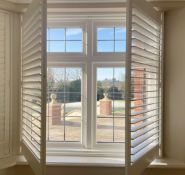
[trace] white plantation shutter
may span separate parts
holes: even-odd
[[[159,151],[161,109],[161,91],[160,86],[161,50],[161,27],[162,25],[161,14],[153,9],[150,4],[142,0],[141,1],[135,0],[130,0],[127,3],[127,49],[126,72],[126,120],[126,175],[137,175],[141,174],[154,158],[158,157]]]
[[[11,114],[10,91],[10,61],[10,22],[11,18],[9,13],[4,11],[0,11],[0,169],[5,168],[11,165],[12,165],[11,160],[12,151],[11,142]]]
[[[47,28],[46,23],[47,18],[46,13],[46,0],[33,0],[29,7],[27,11],[23,16],[22,27],[22,112],[22,148],[23,152],[29,163],[32,168],[37,175],[45,174],[46,135],[45,133],[46,127],[46,32]]]

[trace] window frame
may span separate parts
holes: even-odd
[[[68,142],[56,141],[52,141],[45,143],[47,144],[47,148],[48,152],[50,149],[50,151],[54,150],[51,148],[60,149],[61,146],[63,150],[68,149],[68,147],[69,147],[73,149],[82,149],[85,143],[85,124],[87,124],[83,121],[86,121],[86,108],[83,107],[87,104],[85,104],[86,96],[85,90],[86,84],[85,65],[82,63],[65,63],[59,62],[61,63],[49,63],[47,67],[48,68],[54,67],[55,68],[63,68],[67,67],[72,68],[81,68],[82,72],[81,87],[81,94],[82,98],[81,100],[82,104],[82,108],[81,125],[81,141],[79,142]]]
[[[110,65],[110,68],[114,64],[120,66],[125,64],[126,54],[125,52],[121,53],[108,53],[94,54],[94,45],[95,41],[94,34],[94,24],[107,24],[108,26],[112,25],[113,27],[117,26],[120,27],[120,24],[124,24],[123,26],[126,28],[125,24],[126,20],[125,16],[121,17],[106,18],[102,17],[98,17],[88,16],[88,18],[82,18],[81,19],[79,15],[79,20],[68,18],[63,18],[55,20],[51,19],[49,23],[48,27],[53,26],[64,27],[61,25],[70,26],[65,24],[73,26],[77,24],[83,26],[84,26],[86,38],[86,43],[88,47],[86,47],[86,54],[79,55],[81,54],[77,53],[78,54],[70,53],[72,54],[66,53],[48,53],[48,66],[55,65],[59,66],[61,65],[70,67],[79,65],[83,66],[84,70],[85,85],[86,89],[84,89],[85,99],[85,121],[83,125],[83,130],[82,134],[84,134],[84,138],[82,144],[68,143],[58,143],[60,142],[52,143],[47,144],[47,155],[68,155],[75,156],[73,155],[82,156],[80,155],[88,156],[92,156],[99,157],[97,156],[110,157],[123,157],[124,153],[124,144],[102,144],[96,145],[94,141],[96,138],[95,134],[95,139],[93,134],[94,130],[94,121],[93,110],[93,106],[92,96],[93,92],[90,90],[93,82],[94,77],[93,74],[94,70],[93,66],[97,64],[103,64]]]
[[[82,52],[47,52],[48,56],[53,58],[54,56],[54,58],[61,57],[72,58],[77,56],[78,57],[85,57],[87,54],[87,33],[86,35],[87,31],[86,26],[84,23],[80,22],[74,22],[70,21],[66,22],[62,21],[63,22],[59,21],[50,21],[48,24],[47,28],[58,28],[58,29],[62,28],[66,29],[64,28],[81,28],[83,33],[82,34],[83,38],[82,39]]]
[[[93,56],[102,57],[100,56],[105,56],[109,58],[113,57],[114,56],[119,57],[123,57],[124,54],[125,56],[126,51],[124,52],[98,52],[97,49],[97,28],[107,28],[105,27],[109,28],[120,27],[126,28],[126,21],[114,20],[115,21],[111,20],[105,20],[103,21],[99,20],[94,22],[93,23]],[[126,44],[126,41],[125,42]]]
[[[95,98],[97,93],[97,88],[98,87],[94,88],[92,94],[93,92],[92,104],[93,104],[92,108],[93,110],[92,115],[92,119],[93,141],[93,148],[96,149],[106,149],[110,150],[115,151],[114,149],[118,149],[120,153],[121,152],[125,152],[123,150],[125,143],[97,143],[96,140],[96,135],[97,127],[96,129],[97,123],[96,124],[97,118],[97,114],[96,116],[97,108],[97,99]],[[124,62],[120,63],[120,62],[99,63],[95,62],[97,63],[93,63],[93,87],[95,87],[97,83],[97,68],[113,68],[111,67],[118,68],[123,68],[125,67],[125,63]],[[115,148],[112,150],[113,146]]]

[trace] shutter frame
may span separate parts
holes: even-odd
[[[22,141],[21,145],[22,147],[22,151],[36,175],[46,175],[46,84],[47,57],[46,50],[46,41],[47,19],[47,0],[33,0],[29,6],[27,11],[23,14],[22,27],[22,88],[22,102],[21,106],[22,120]]]
[[[161,91],[160,87],[161,65],[161,61],[162,57],[161,52],[161,32],[162,22],[161,13],[154,10],[152,6],[143,0],[139,1],[135,0],[127,0],[127,38],[126,61],[126,119],[125,123],[126,143],[125,147],[126,167],[125,171],[127,175],[137,175],[141,174],[150,163],[153,159],[157,158],[159,154],[161,126],[160,127],[161,119]],[[139,70],[139,68],[143,68],[147,71],[143,73],[143,76],[133,76],[133,72]],[[136,87],[143,86],[148,91],[144,94],[137,89],[134,91],[131,89]],[[136,102],[147,101],[140,104],[135,107],[133,105],[134,101]],[[134,99],[131,98],[134,93],[134,95],[137,93],[141,96]],[[138,14],[140,18],[135,18]],[[156,87],[155,91],[152,86]],[[147,83],[143,85],[145,80]],[[152,24],[155,22],[156,26]],[[148,110],[144,110],[145,107]],[[133,112],[136,108],[137,110]],[[154,94],[153,96],[150,94]]]

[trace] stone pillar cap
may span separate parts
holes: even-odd
[[[50,103],[52,104],[57,103],[56,98],[57,100],[57,95],[53,93],[49,96],[51,97],[51,102]]]
[[[104,96],[104,98],[99,101],[111,101],[108,97],[108,93],[107,92],[103,94]]]

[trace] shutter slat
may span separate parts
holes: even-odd
[[[146,115],[145,115],[141,117],[137,117],[139,118],[135,117],[131,119],[131,124],[134,124],[145,121],[146,120],[150,119],[159,115],[160,114],[156,114],[152,115],[148,115],[150,116]]]
[[[132,126],[131,128],[131,132],[135,132],[146,128],[146,127],[150,127],[150,125],[152,125],[156,123],[159,123],[159,119],[158,119],[154,118],[156,119],[151,119],[151,120],[146,122],[142,122],[142,123],[135,126]]]
[[[154,129],[159,129],[159,127],[158,123],[153,123],[155,124],[150,125],[150,127],[147,127],[143,130],[139,130],[135,132],[132,132],[131,135],[131,140],[134,140],[138,138],[139,137],[141,137],[145,134],[149,132]]]

